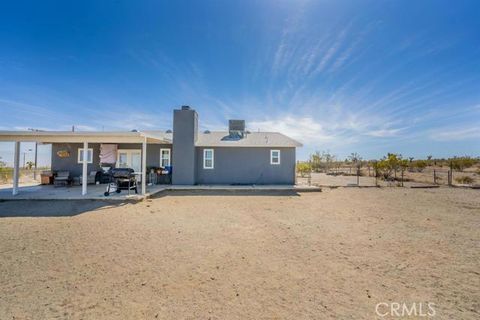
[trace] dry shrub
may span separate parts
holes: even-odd
[[[310,164],[305,162],[302,162],[297,164],[297,172],[302,176],[300,177],[304,177],[312,172],[312,168]]]
[[[474,180],[472,180],[474,179],[468,176],[462,176],[460,177],[459,177],[455,179],[458,183],[463,184],[472,184]]]

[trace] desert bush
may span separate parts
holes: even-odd
[[[401,155],[390,153],[380,161],[372,163],[377,176],[381,176],[383,179],[387,180],[391,179],[394,174],[396,175],[396,173],[400,168],[404,168],[408,166],[408,159],[402,159]]]
[[[0,183],[8,183],[12,180],[13,174],[13,170],[12,168],[4,167],[0,167]]]
[[[310,163],[312,171],[316,172],[320,172],[323,171],[328,173],[332,168],[336,168],[336,157],[327,151],[321,151],[323,152],[316,151],[314,154],[310,155]]]
[[[427,166],[427,161],[423,160],[417,160],[412,163],[413,168],[418,172],[422,172]]]
[[[472,178],[468,176],[460,176],[462,177],[458,177],[455,179],[458,183],[463,184],[472,184],[474,182],[473,178]]]
[[[477,160],[470,157],[456,157],[449,159],[452,169],[460,171],[463,171],[464,169],[472,167],[477,161]]]
[[[314,154],[310,155],[310,163],[313,171],[318,172],[321,170],[322,164],[322,155],[319,153],[321,152],[316,151]]]
[[[302,176],[300,177],[304,177],[308,174],[311,173],[312,169],[312,167],[309,163],[305,162],[302,162],[297,164],[297,172]]]

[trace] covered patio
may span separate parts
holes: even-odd
[[[141,146],[141,161],[140,172],[134,172],[138,175],[140,182],[139,197],[146,197],[148,193],[158,189],[162,189],[161,185],[152,185],[147,187],[147,146],[156,144],[160,145],[172,143],[170,139],[160,133],[132,132],[74,132],[46,131],[0,131],[0,142],[14,142],[13,171],[13,180],[11,188],[6,188],[0,189],[0,196],[4,200],[7,192],[13,198],[24,199],[22,198],[49,199],[82,199],[97,198],[103,195],[106,185],[88,185],[88,171],[89,161],[88,156],[79,156],[78,163],[82,165],[81,176],[81,186],[73,186],[56,188],[51,185],[27,186],[19,186],[20,160],[20,144],[23,142],[34,142],[38,144],[79,144],[85,150],[89,150],[89,146],[93,144],[116,144]],[[123,191],[119,194],[111,195],[110,198],[120,197],[124,199],[129,192]],[[130,197],[135,197],[135,191],[130,191]]]

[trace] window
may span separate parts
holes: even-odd
[[[87,163],[92,163],[93,161],[93,150],[92,148],[88,148],[87,151]],[[83,148],[79,148],[78,151],[78,163],[83,163],[84,151],[84,149]]]
[[[270,153],[270,164],[273,165],[279,165],[280,163],[280,150],[271,150]]]
[[[160,166],[164,168],[167,166],[170,166],[171,162],[170,151],[170,149],[160,149]]]
[[[212,149],[204,149],[203,154],[203,168],[206,169],[213,169],[214,167],[214,150]]]

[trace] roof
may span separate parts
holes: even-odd
[[[140,132],[147,136],[154,137],[161,139],[170,143],[172,143],[172,131],[167,132],[163,131],[155,131],[151,130],[153,131],[144,131]]]
[[[145,131],[141,132],[119,131],[112,132],[86,131],[0,131],[0,141],[22,141],[46,143],[81,143],[85,141],[91,143],[143,143],[146,139],[147,143],[168,144],[172,144],[172,133],[168,133],[163,131]],[[300,147],[303,145],[297,141],[277,132],[255,132],[247,133],[245,137],[240,139],[230,137],[228,131],[213,131],[209,133],[199,132],[196,146],[203,147]]]
[[[87,142],[94,143],[98,142],[103,143],[140,143],[146,141],[149,143],[161,143],[170,144],[172,143],[171,134],[159,131],[138,132],[122,131],[109,132],[91,131],[7,131],[0,131],[0,141],[27,141],[47,143],[63,142],[68,143]]]
[[[245,137],[240,139],[230,137],[228,131],[213,131],[209,133],[199,132],[196,146],[201,147],[302,147],[301,143],[282,134],[277,132],[255,132],[247,133]]]

